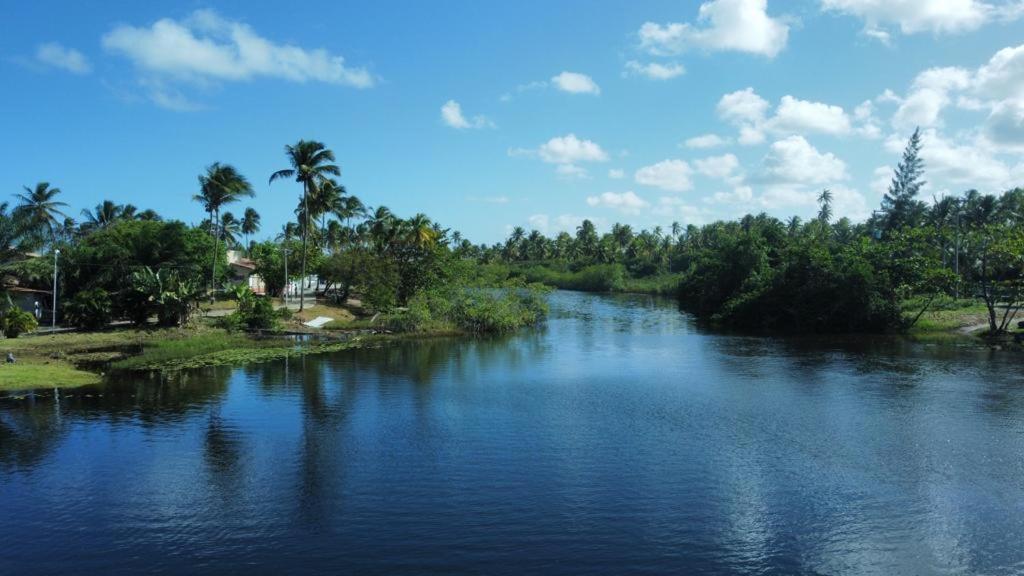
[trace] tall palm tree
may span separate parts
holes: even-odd
[[[59,209],[68,205],[66,203],[55,200],[56,196],[62,192],[59,188],[51,188],[48,182],[39,182],[33,189],[23,185],[25,192],[16,195],[20,202],[15,211],[28,228],[28,233],[40,238],[44,230],[48,232],[52,243],[55,239],[55,231],[60,222],[58,217],[63,218],[67,216]]]
[[[292,167],[276,171],[269,178],[270,183],[282,178],[293,178],[303,185],[302,208],[303,225],[302,230],[303,243],[302,266],[302,278],[304,283],[306,276],[308,236],[310,215],[309,204],[309,196],[313,188],[325,182],[329,175],[340,176],[340,168],[334,164],[335,157],[332,151],[326,148],[322,142],[301,140],[294,145],[287,145],[284,150]],[[304,288],[300,292],[300,311],[304,309]]]
[[[254,193],[249,181],[231,165],[216,162],[206,168],[206,172],[198,177],[200,188],[200,193],[194,196],[194,200],[201,203],[209,214],[212,231],[215,241],[211,269],[210,290],[213,291],[215,283],[216,265],[219,243],[218,225],[220,220],[220,210],[222,206],[238,201],[243,196],[253,197]]]
[[[250,235],[257,233],[260,229],[260,222],[261,218],[258,212],[253,207],[247,207],[244,212],[241,224],[241,232],[245,235],[246,241],[246,250],[249,250],[250,241],[249,240]]]

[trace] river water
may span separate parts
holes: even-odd
[[[953,344],[931,345],[884,337],[783,339],[706,333],[668,302],[640,296],[602,296],[557,292],[546,327],[503,338],[427,340],[247,367],[198,370],[169,378],[142,377],[93,388],[0,401],[0,574],[342,574],[1017,574],[1024,572],[1024,365],[1022,355]]]

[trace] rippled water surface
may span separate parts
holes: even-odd
[[[893,338],[777,339],[704,334],[668,303],[647,298],[555,293],[547,328],[496,340],[429,340],[235,369],[208,369],[165,381],[141,378],[69,393],[0,401],[0,574],[266,573],[509,574],[740,573],[763,574],[1008,574],[1024,572],[1024,356],[960,346],[930,346]]]

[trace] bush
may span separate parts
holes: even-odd
[[[7,309],[0,320],[0,329],[7,338],[16,338],[24,333],[34,331],[38,326],[38,322],[31,313],[13,307]]]
[[[66,322],[73,326],[89,330],[94,330],[106,327],[112,321],[112,303],[108,293],[104,289],[94,288],[81,291],[73,296],[65,306],[64,311]]]
[[[238,330],[244,328],[250,330],[272,330],[277,328],[279,314],[274,309],[271,298],[258,296],[250,290],[246,289],[238,292],[238,310],[225,318],[218,324],[230,331]]]

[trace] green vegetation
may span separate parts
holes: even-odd
[[[55,361],[44,363],[21,363],[6,365],[0,365],[0,391],[21,390],[44,387],[50,388],[83,386],[100,383],[101,378],[98,374],[77,369],[67,363]]]

